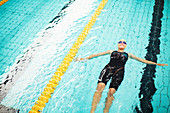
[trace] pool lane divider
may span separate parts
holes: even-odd
[[[3,0],[1,1],[0,2],[0,6],[7,2],[9,0]]]
[[[135,108],[136,112],[139,113],[151,113],[155,111],[156,111],[157,108],[154,108],[153,101],[155,101],[159,103],[161,103],[161,99],[160,102],[157,100],[153,100],[153,97],[157,89],[156,88],[155,84],[156,80],[155,78],[158,76],[161,76],[156,73],[157,69],[156,70],[156,65],[151,65],[147,64],[144,68],[142,78],[140,82],[141,82],[140,90],[139,94],[140,102],[139,108],[138,105]],[[164,6],[164,0],[155,0],[155,4],[153,9],[152,18],[151,27],[149,35],[149,42],[147,48],[146,46],[147,52],[145,58],[150,61],[157,62],[157,55],[160,54],[160,38],[163,38],[161,37],[162,21]],[[164,107],[165,111],[168,110],[169,107]],[[161,87],[162,91],[164,88],[162,89]],[[162,98],[161,95],[160,98]]]
[[[60,79],[61,81],[61,76],[63,76],[67,69],[70,64],[76,55],[76,54],[78,51],[80,47],[80,46],[84,41],[87,36],[87,35],[92,27],[96,21],[97,17],[98,17],[108,1],[109,0],[102,0],[98,7],[95,11],[91,18],[84,28],[79,36],[69,51],[59,66],[54,74],[49,81],[49,82],[44,89],[44,90],[38,98],[38,99],[32,107],[32,109],[28,112],[31,113],[38,113],[42,112],[43,108],[46,106],[46,102],[47,104],[50,97],[51,99],[51,94],[55,93],[54,92],[54,91],[59,83]]]

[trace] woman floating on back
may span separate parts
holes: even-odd
[[[91,55],[85,58],[76,58],[75,61],[81,61],[86,59],[90,59],[96,57],[108,54],[111,54],[110,61],[104,68],[101,72],[98,80],[98,84],[95,92],[93,98],[91,110],[91,111],[89,112],[94,113],[98,103],[100,102],[100,99],[102,95],[103,90],[104,90],[107,83],[111,78],[111,83],[110,83],[108,95],[106,99],[104,111],[102,112],[107,113],[109,112],[110,105],[111,107],[112,103],[113,99],[114,101],[114,97],[113,95],[117,90],[123,80],[124,76],[125,65],[128,58],[131,58],[144,63],[152,65],[164,66],[168,66],[168,64],[161,64],[146,60],[140,58],[135,56],[135,55],[128,53],[124,52],[125,47],[126,49],[127,43],[124,39],[121,39],[118,43],[118,49],[117,51],[113,50],[110,50],[96,54]]]

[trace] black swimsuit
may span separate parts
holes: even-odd
[[[107,64],[101,72],[98,80],[98,83],[105,83],[105,86],[110,79],[112,76],[112,78],[109,88],[115,88],[117,90],[122,81],[124,77],[124,64],[125,66],[127,59],[128,61],[128,54],[125,52],[123,52],[113,51],[111,54],[110,62]]]

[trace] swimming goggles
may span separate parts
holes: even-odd
[[[118,44],[122,43],[127,45],[128,44],[124,41],[119,41]]]

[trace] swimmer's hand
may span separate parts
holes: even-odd
[[[164,64],[156,63],[156,65],[161,66],[168,66],[168,64]]]
[[[87,59],[85,58],[79,58],[77,57],[73,60],[75,61],[79,61],[79,62]]]

